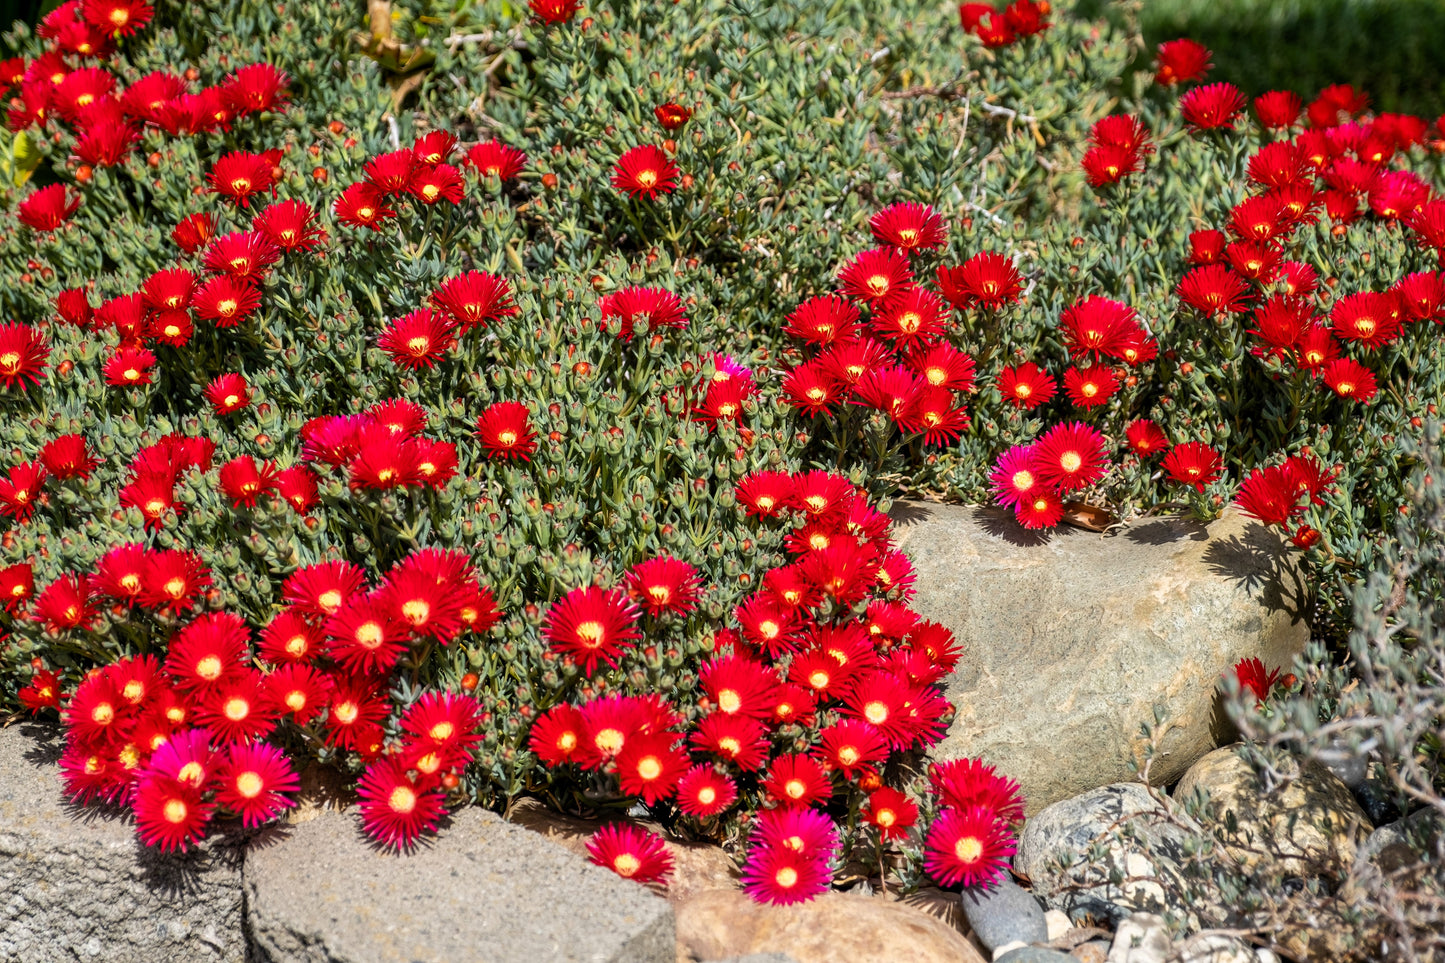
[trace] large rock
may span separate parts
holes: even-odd
[[[895,902],[829,891],[811,901],[789,906],[771,906],[755,903],[739,890],[725,889],[697,894],[677,905],[678,958],[706,961],[758,953],[783,952],[799,963],[859,963],[863,961],[908,961],[912,963],[982,963],[983,959],[963,935],[943,922]]]
[[[1216,750],[1195,763],[1178,784],[1174,794],[1181,799],[1198,790],[1204,792],[1217,807],[1224,847],[1247,868],[1258,864],[1268,853],[1285,872],[1294,875],[1342,875],[1352,862],[1358,845],[1374,828],[1342,780],[1317,762],[1289,760],[1281,774],[1288,780],[1274,792],[1266,793],[1252,767],[1241,756],[1237,746]]]
[[[87,960],[111,963],[155,963],[163,960],[239,963],[245,958],[239,861],[224,839],[216,839],[188,855],[168,856],[139,844],[132,824],[117,813],[75,809],[63,799],[57,761],[60,752],[55,729],[27,724],[0,730],[0,960],[28,963]]]
[[[1108,537],[1066,526],[1048,533],[1027,532],[1002,510],[901,501],[894,506],[895,538],[917,567],[915,610],[952,628],[963,648],[962,660],[948,681],[947,695],[957,708],[957,717],[933,756],[944,759],[980,755],[1020,782],[1031,812],[1089,789],[1135,778],[1130,764],[1142,761],[1146,744],[1140,724],[1154,725],[1157,711],[1167,712],[1166,728],[1149,776],[1156,785],[1169,784],[1219,742],[1218,681],[1240,658],[1259,657],[1270,667],[1287,666],[1305,644],[1304,584],[1282,540],[1264,526],[1231,512],[1208,526],[1167,518],[1135,523]]]
[[[488,811],[472,808],[455,814],[437,839],[404,856],[380,851],[364,838],[352,813],[325,812],[280,833],[275,845],[255,847],[247,854],[244,877],[249,926],[260,963],[429,963],[479,959],[492,963],[533,963],[538,960],[601,963],[674,963],[676,934],[672,909],[665,900]]]
[[[1196,925],[1202,907],[1191,905],[1183,873],[1178,863],[1188,834],[1170,818],[1162,805],[1140,783],[1122,783],[1100,788],[1053,804],[1028,819],[1019,835],[1014,867],[1030,879],[1033,893],[1049,907],[1066,913],[1073,919],[1106,922],[1113,926],[1136,912],[1170,913]],[[1098,859],[1090,855],[1096,846],[1101,851]]]

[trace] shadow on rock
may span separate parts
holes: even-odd
[[[988,534],[1020,547],[1031,547],[1045,545],[1052,541],[1056,535],[1061,536],[1073,529],[1051,529],[1030,530],[1021,525],[1013,513],[1001,508],[975,507],[972,512],[973,520]]]
[[[1251,521],[1242,534],[1218,539],[1211,543],[1204,554],[1204,559],[1213,573],[1239,582],[1269,609],[1286,612],[1296,622],[1303,620],[1307,613],[1309,593],[1299,570],[1286,564],[1289,553],[1282,540],[1263,524]]]
[[[1208,537],[1207,528],[1204,524],[1182,519],[1160,519],[1141,523],[1128,525],[1124,531],[1124,537],[1133,542],[1144,545],[1159,546],[1187,540],[1194,541],[1206,541]]]

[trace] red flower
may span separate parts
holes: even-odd
[[[0,603],[9,614],[16,615],[23,604],[34,595],[34,579],[32,566],[27,563],[18,563],[0,570]]]
[[[358,227],[366,227],[379,232],[383,221],[396,216],[395,210],[388,206],[384,193],[368,182],[358,182],[345,189],[335,202],[334,213],[342,223]]]
[[[1118,357],[1129,335],[1137,330],[1136,315],[1132,308],[1120,302],[1098,296],[1089,296],[1067,307],[1059,318],[1070,355],[1075,358],[1094,357]]]
[[[1041,493],[1045,488],[1041,474],[1038,469],[1035,446],[1014,445],[1000,456],[990,477],[996,499],[1002,505],[1013,508]]]
[[[971,424],[969,417],[962,407],[955,407],[952,392],[947,389],[924,384],[917,387],[897,419],[900,428],[907,433],[923,435],[925,445],[935,446],[952,445]]]
[[[33,384],[38,384],[50,353],[50,348],[43,335],[36,329],[22,324],[8,323],[0,326],[0,383],[9,388],[18,385],[22,390]]]
[[[18,522],[26,522],[35,514],[36,502],[40,495],[40,486],[45,483],[45,466],[37,461],[26,461],[10,469],[9,476],[0,477],[0,515],[6,515]]]
[[[876,827],[883,841],[901,841],[907,839],[909,829],[917,822],[918,806],[896,789],[884,786],[875,790],[869,795],[866,807],[860,814],[864,822]]]
[[[864,721],[851,719],[844,719],[821,730],[819,744],[813,751],[828,767],[842,773],[846,779],[853,779],[864,773],[874,771],[874,764],[883,762],[887,759],[889,750],[888,742],[878,728]]]
[[[106,36],[119,37],[132,36],[149,23],[154,14],[153,8],[144,0],[82,0],[77,6],[82,19]]]
[[[1068,368],[1064,375],[1065,389],[1074,405],[1086,409],[1106,403],[1118,389],[1119,383],[1109,368],[1098,364],[1082,371],[1075,367]]]
[[[1173,446],[1160,463],[1163,469],[1173,482],[1194,487],[1196,491],[1203,492],[1205,485],[1217,480],[1221,475],[1223,466],[1222,455],[1203,442],[1187,442]]]
[[[1241,692],[1248,691],[1255,696],[1258,704],[1262,704],[1276,683],[1281,673],[1280,668],[1268,672],[1263,662],[1255,657],[1240,659],[1233,668]]]
[[[181,689],[209,689],[241,672],[244,660],[249,657],[249,629],[240,618],[226,611],[202,614],[182,629],[171,642],[165,664],[167,673]]]
[[[944,388],[956,392],[972,392],[975,388],[976,367],[972,358],[946,341],[918,350],[907,359],[908,366],[918,373],[929,386]]]
[[[1080,164],[1090,185],[1097,188],[1117,183],[1125,177],[1143,169],[1143,156],[1139,153],[1120,146],[1105,144],[1092,146],[1081,157]]]
[[[913,286],[913,275],[906,256],[894,248],[876,248],[863,251],[840,270],[838,277],[844,294],[854,299],[871,304],[876,304]]]
[[[930,785],[944,807],[962,810],[981,806],[1007,824],[1023,821],[1025,805],[1017,783],[998,774],[994,767],[975,759],[964,758],[936,764],[930,770]]]
[[[552,24],[559,24],[569,22],[580,8],[582,0],[528,0],[528,5],[531,11],[541,22]]]
[[[463,200],[465,193],[465,180],[456,168],[448,164],[422,165],[416,167],[409,189],[410,193],[424,203],[429,205],[446,201],[457,205]]]
[[[778,905],[786,905],[809,900],[828,889],[831,879],[826,862],[822,859],[806,857],[785,846],[771,847],[758,846],[752,849],[743,868],[743,888],[757,902]]]
[[[210,572],[198,554],[178,549],[152,551],[146,554],[142,577],[141,591],[136,598],[137,604],[149,609],[178,613],[192,608],[197,596],[212,583]]]
[[[246,207],[250,197],[272,190],[274,183],[274,166],[269,158],[261,154],[243,151],[233,151],[222,156],[216,160],[208,177],[212,192],[235,201],[242,207]]]
[[[1349,84],[1337,84],[1328,86],[1321,90],[1315,101],[1307,106],[1307,115],[1311,126],[1318,128],[1333,128],[1355,115],[1365,111],[1369,105],[1369,98],[1367,94],[1356,92]]]
[[[735,496],[747,514],[759,517],[774,517],[793,507],[796,493],[794,478],[783,472],[763,471],[753,473],[743,478],[735,488]]]
[[[620,781],[620,790],[625,794],[639,797],[645,805],[651,806],[672,796],[681,777],[688,767],[688,755],[674,745],[680,736],[670,732],[639,733],[628,740],[616,757],[615,762]]]
[[[226,416],[241,410],[249,405],[251,398],[249,386],[242,375],[235,373],[227,373],[218,376],[206,386],[205,395],[217,416]]]
[[[680,720],[664,700],[657,696],[639,697],[615,695],[592,700],[582,707],[583,725],[583,739],[577,750],[576,759],[585,769],[597,769],[614,759],[625,746],[627,741],[635,735],[663,731],[676,725]]]
[[[282,587],[283,600],[303,613],[322,618],[328,618],[338,612],[350,597],[360,591],[365,579],[365,572],[360,567],[346,561],[328,561],[299,568],[287,578]]]
[[[233,508],[245,507],[254,508],[260,495],[274,487],[276,468],[274,463],[268,461],[259,466],[251,456],[243,455],[232,460],[220,468],[218,482],[219,490],[229,498]]]
[[[756,771],[767,761],[770,747],[767,728],[757,719],[739,714],[714,713],[702,719],[694,728],[689,738],[690,745],[695,752],[710,753],[746,772]]]
[[[322,639],[319,630],[313,628],[299,615],[289,610],[278,613],[261,633],[259,647],[260,657],[271,663],[302,663],[310,661],[318,653]]]
[[[348,467],[348,484],[351,489],[389,490],[419,483],[421,477],[417,447],[414,440],[392,431],[383,425],[363,424],[356,437],[356,451]]]
[[[1303,108],[1302,102],[1299,96],[1289,91],[1269,91],[1255,98],[1254,108],[1261,125],[1267,130],[1286,130],[1296,123]]]
[[[431,299],[433,305],[447,313],[460,327],[463,332],[518,314],[518,309],[513,302],[510,287],[506,280],[484,272],[470,271],[444,282]]]
[[[900,202],[881,210],[870,219],[870,227],[874,237],[882,243],[908,251],[938,249],[946,244],[948,231],[942,217],[926,204],[910,202]]]
[[[366,182],[383,195],[398,196],[408,193],[412,186],[417,163],[414,153],[409,149],[403,149],[374,157],[367,162],[364,168]]]
[[[899,419],[921,385],[921,380],[909,369],[901,365],[889,365],[867,371],[854,387],[852,403],[882,411],[895,420]]]
[[[287,75],[269,63],[255,63],[239,68],[220,88],[220,97],[226,108],[237,116],[274,110],[285,104],[287,97],[286,88],[289,82]]]
[[[380,749],[384,734],[379,723],[389,715],[389,705],[382,693],[378,692],[376,680],[363,676],[333,677],[333,686],[325,721],[327,744],[346,750],[353,750],[372,756]]]
[[[361,800],[359,808],[364,830],[376,841],[388,847],[401,850],[412,847],[423,831],[432,831],[446,813],[443,792],[438,781],[431,777],[411,776],[397,757],[387,757],[371,762],[358,781],[357,792]]]
[[[997,309],[1018,300],[1023,286],[1022,279],[1013,260],[997,252],[985,251],[975,255],[958,268],[939,267],[936,276],[940,291],[957,308],[966,309],[975,305],[989,309]]]
[[[1036,444],[1034,464],[1045,483],[1063,491],[1070,491],[1086,487],[1101,478],[1107,469],[1105,437],[1095,429],[1077,422],[1056,425],[1043,435]]]
[[[1058,495],[1051,491],[1041,490],[1019,504],[1015,508],[1016,518],[1024,528],[1032,530],[1051,528],[1057,525],[1063,516],[1063,505]]]
[[[686,329],[688,322],[681,299],[675,293],[659,288],[627,287],[605,296],[599,302],[602,330],[614,330],[622,341],[630,342],[634,335],[635,326],[640,320],[645,326],[644,331],[650,333],[662,328]]]
[[[466,155],[467,162],[485,176],[494,176],[503,182],[515,178],[524,168],[528,159],[526,154],[520,150],[500,143],[495,139],[479,143],[471,148]]]
[[[668,102],[654,108],[654,115],[662,127],[669,131],[677,130],[687,123],[693,114],[691,110],[674,102]]]
[[[641,634],[637,627],[638,610],[623,592],[590,586],[573,590],[552,606],[544,621],[543,634],[553,648],[573,657],[586,676],[591,677],[600,661],[614,667],[621,654],[632,647]]]
[[[171,234],[172,239],[186,254],[193,254],[208,244],[214,235],[215,225],[214,216],[208,213],[196,213],[188,216],[175,227]]]
[[[1006,402],[1027,410],[1032,410],[1044,404],[1053,397],[1057,389],[1056,383],[1052,377],[1032,362],[1025,362],[1015,367],[1005,367],[1001,369],[998,381],[998,389]]]
[[[1161,43],[1157,49],[1155,81],[1163,85],[1170,86],[1185,82],[1202,80],[1213,66],[1210,62],[1211,52],[1195,41],[1185,38]]]
[[[48,708],[61,709],[62,695],[58,673],[47,670],[38,670],[33,673],[29,684],[19,689],[15,695],[22,705],[36,715],[43,709]]]
[[[450,318],[428,309],[421,309],[392,321],[378,336],[378,347],[389,355],[393,362],[401,367],[414,370],[424,367],[433,368],[437,360],[443,357],[452,339],[453,323]]]
[[[690,768],[683,776],[677,785],[676,796],[679,808],[687,815],[702,819],[717,815],[728,809],[737,799],[737,789],[733,780],[717,772],[713,765],[699,764]]]
[[[81,161],[94,167],[109,167],[119,165],[128,154],[132,145],[137,138],[137,131],[127,123],[115,121],[106,121],[92,126],[80,136],[74,149],[76,155]]]
[[[775,670],[742,656],[730,655],[715,658],[704,664],[699,674],[699,685],[718,712],[727,715],[741,715],[760,719],[765,718],[772,712],[774,695],[779,681]]]
[[[831,798],[833,791],[831,780],[819,764],[809,756],[798,754],[783,754],[774,758],[762,786],[769,796],[786,807],[806,808],[817,802],[824,802]]]
[[[178,781],[150,774],[140,777],[129,803],[136,817],[137,834],[145,845],[156,846],[166,852],[183,851],[203,838],[215,804],[205,802],[199,790]]]
[[[191,303],[191,308],[202,321],[213,321],[218,328],[233,328],[248,318],[262,303],[262,292],[252,283],[221,275],[211,279],[199,286]]]
[[[528,746],[546,766],[553,767],[572,761],[582,743],[585,726],[583,715],[574,707],[564,703],[556,706],[541,715],[533,725],[529,737]]]
[[[1302,299],[1276,295],[1269,299],[1255,311],[1253,318],[1255,326],[1247,331],[1262,341],[1263,345],[1254,349],[1252,353],[1282,356],[1295,348],[1314,321],[1310,303]]]
[[[1232,129],[1235,121],[1246,104],[1246,99],[1236,86],[1227,82],[1220,82],[1189,90],[1180,100],[1181,113],[1186,123],[1195,131],[1215,129]]]
[[[175,508],[173,479],[169,474],[147,473],[140,475],[119,490],[119,501],[122,507],[135,507],[142,513],[147,529],[160,527],[167,511]]]
[[[1201,312],[1212,315],[1228,313],[1238,313],[1246,310],[1246,303],[1250,290],[1249,285],[1228,267],[1222,264],[1207,264],[1191,269],[1180,282],[1177,291],[1181,301]]]
[[[1254,469],[1242,482],[1235,498],[1236,505],[1242,513],[1268,524],[1284,525],[1296,514],[1305,510],[1298,505],[1299,492],[1288,472],[1281,465]]]
[[[279,717],[289,715],[299,725],[306,725],[322,711],[329,689],[327,677],[314,667],[303,662],[287,661],[266,676],[263,685],[267,711]],[[298,632],[305,645],[313,645],[312,640]],[[261,651],[264,658],[267,651],[264,635]]]
[[[1367,350],[1376,350],[1398,339],[1402,333],[1397,300],[1391,293],[1362,292],[1342,297],[1335,302],[1330,315],[1333,331],[1341,340],[1358,343]]]
[[[412,148],[413,155],[420,164],[436,164],[448,162],[458,143],[456,136],[449,131],[437,129],[420,136],[414,142]]]
[[[287,502],[297,514],[306,515],[319,501],[317,477],[306,465],[295,465],[277,473],[273,479],[273,487],[278,496]]]
[[[36,189],[18,205],[16,213],[19,221],[37,231],[44,232],[55,231],[73,215],[80,205],[81,197],[67,198],[67,185],[56,184]]]
[[[529,461],[530,454],[536,450],[537,442],[530,423],[528,410],[522,402],[496,402],[489,406],[477,420],[477,429],[483,447],[488,457],[494,459],[518,459]]]
[[[626,573],[625,580],[629,596],[655,618],[666,612],[685,614],[696,608],[699,583],[698,569],[689,564],[668,555],[640,562]]]
[[[279,260],[282,252],[260,231],[241,232],[237,231],[216,238],[206,250],[203,259],[203,265],[207,271],[228,276],[238,280],[257,282],[263,277],[269,268]]]
[[[1326,384],[1340,396],[1363,402],[1374,397],[1378,389],[1374,374],[1367,368],[1352,359],[1341,358],[1328,362],[1323,369],[1323,377]]]
[[[835,295],[823,295],[806,300],[799,304],[788,317],[784,333],[808,343],[824,346],[853,340],[856,336],[859,313],[857,308],[844,299]]]
[[[346,671],[356,673],[382,674],[394,667],[406,650],[409,637],[406,624],[395,618],[379,594],[351,597],[325,624],[329,655]]]
[[[283,252],[300,251],[310,252],[326,240],[326,231],[318,225],[316,212],[305,202],[294,199],[274,202],[253,218],[252,229],[263,233],[271,243]]]
[[[284,794],[299,790],[299,779],[280,749],[265,743],[233,744],[227,752],[225,761],[218,767],[215,782],[217,789],[214,801],[242,818],[243,826],[257,827],[275,818],[284,810],[296,806],[296,800]]]
[[[1189,235],[1190,249],[1188,260],[1190,264],[1197,265],[1217,263],[1223,258],[1227,237],[1223,232],[1216,230],[1195,231]]]
[[[261,686],[261,677],[254,669],[242,668],[237,672],[207,688],[196,711],[196,723],[211,730],[219,741],[226,743],[239,743],[263,738],[275,727],[276,719],[267,709]]]
[[[669,194],[677,188],[679,170],[662,150],[652,145],[642,145],[630,149],[621,156],[615,165],[611,181],[614,187],[636,199],[645,197],[654,201],[659,194]]]
[[[946,809],[930,828],[926,838],[925,866],[930,876],[942,886],[960,885],[972,888],[989,888],[1007,872],[1007,861],[1014,853],[1016,847],[1011,834],[989,809],[975,806],[964,810]]]
[[[417,555],[410,558],[392,570],[387,577],[380,596],[382,606],[400,626],[416,636],[429,637],[447,643],[462,630],[461,609],[463,597],[460,591],[462,580],[450,578],[445,570],[449,562],[446,556]]]
[[[644,829],[624,823],[610,823],[598,829],[589,839],[586,845],[590,860],[597,865],[610,869],[619,876],[641,883],[661,883],[673,872],[674,864],[662,838]],[[567,3],[569,0],[530,0],[535,10],[540,3]]]
[[[1392,291],[1405,315],[1413,322],[1432,320],[1439,321],[1445,314],[1445,279],[1437,272],[1422,271],[1409,274],[1396,283]]]
[[[1152,455],[1168,447],[1168,439],[1156,423],[1148,419],[1140,418],[1130,423],[1126,429],[1126,436],[1129,447],[1142,458]]]

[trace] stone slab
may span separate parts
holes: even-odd
[[[473,808],[454,814],[438,835],[407,855],[380,851],[363,836],[354,812],[327,812],[278,832],[275,846],[253,845],[247,855],[244,877],[250,933],[258,963],[605,963],[675,963],[676,931],[672,907],[661,897],[487,811]]]
[[[54,963],[93,960],[108,963],[154,963],[173,960],[189,963],[241,963],[245,959],[239,857],[218,838],[188,855],[168,856],[140,845],[130,821],[116,813],[73,807],[63,798],[58,767],[59,733],[55,727],[24,723],[0,730],[0,962],[9,963]]]
[[[1141,723],[1154,724],[1156,709],[1167,711],[1168,725],[1149,777],[1157,785],[1169,785],[1227,734],[1217,696],[1219,678],[1241,658],[1259,657],[1271,668],[1287,666],[1307,642],[1306,587],[1287,547],[1275,532],[1232,511],[1207,526],[1179,519],[1149,519],[1107,536],[1065,526],[1049,532],[1027,532],[1005,510],[906,501],[894,503],[894,538],[918,570],[913,609],[952,628],[963,649],[962,660],[947,681],[947,694],[958,714],[934,758],[981,756],[1021,783],[1030,812],[1096,787],[1137,778],[1129,763],[1142,761]]]

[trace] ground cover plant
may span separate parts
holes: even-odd
[[[1347,625],[1356,588],[1386,563],[1419,458],[1402,444],[1439,412],[1445,202],[1436,198],[1445,132],[1434,119],[1371,111],[1365,91],[1331,86],[1310,99],[1210,82],[1210,52],[1185,39],[1158,48],[1150,76],[1126,77],[1136,45],[1128,33],[1026,0],[1002,8],[785,4],[415,5],[249,4],[83,0],[10,37],[18,55],[0,65],[9,98],[0,344],[9,468],[0,483],[0,592],[8,602],[0,681],[5,707],[61,714],[69,739],[63,774],[74,797],[127,805],[147,843],[187,849],[221,816],[263,825],[293,803],[299,767],[326,765],[356,780],[364,825],[380,843],[406,848],[454,806],[540,796],[566,811],[622,814],[640,805],[672,834],[720,841],[744,859],[749,892],[773,903],[809,898],[847,861],[904,863],[890,882],[981,885],[1001,873],[1023,805],[1005,774],[967,759],[930,767],[922,756],[952,717],[939,685],[959,654],[947,631],[910,611],[911,569],[888,541],[888,502],[900,493],[1000,501],[1032,531],[1182,509],[1211,518],[1230,504],[1289,533],[1320,590],[1322,631]],[[640,881],[667,875],[657,838],[617,825],[592,841],[596,860]],[[1309,691],[1316,716],[1337,711],[1328,686]],[[1416,578],[1424,598],[1439,588],[1428,566]]]

